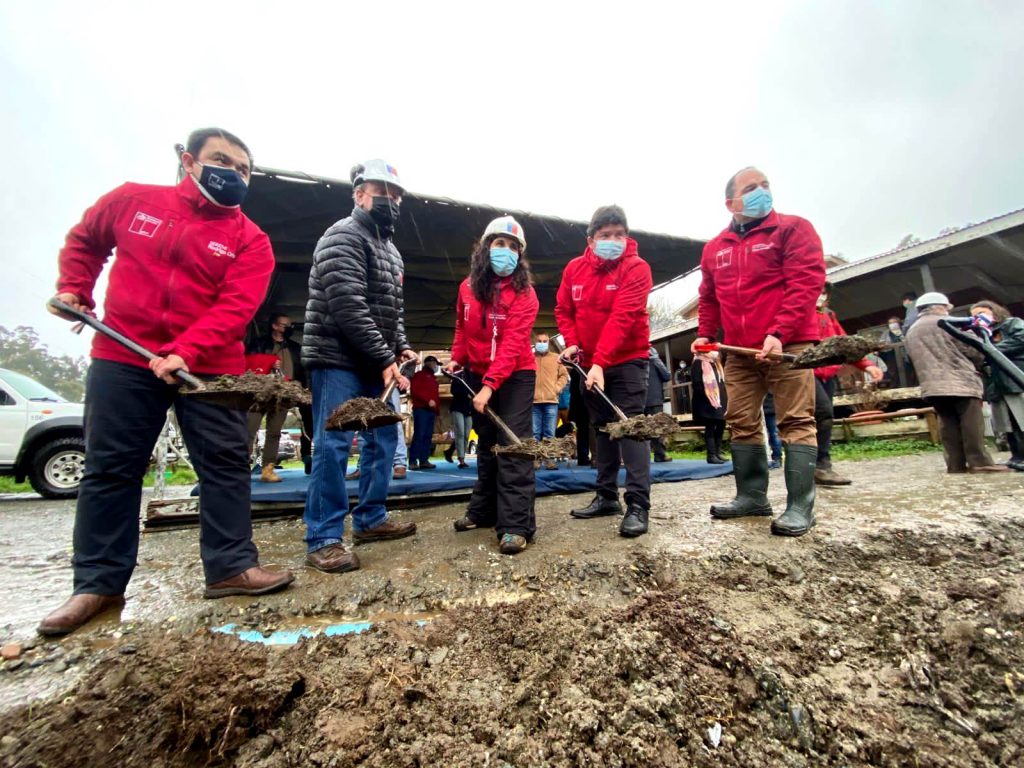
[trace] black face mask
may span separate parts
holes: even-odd
[[[399,217],[400,205],[399,203],[386,196],[374,196],[371,208],[369,212],[374,221],[381,227],[389,228],[393,228]]]

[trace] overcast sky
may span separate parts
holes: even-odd
[[[757,163],[772,181],[777,210],[804,216],[816,225],[827,251],[856,259],[890,249],[908,232],[927,238],[946,226],[977,222],[1024,206],[1021,141],[1024,4],[1016,0],[908,0],[727,3],[482,2],[210,3],[61,3],[38,1],[0,7],[0,71],[4,165],[0,219],[6,270],[0,286],[0,326],[34,325],[55,351],[83,354],[88,346],[42,309],[56,279],[56,255],[66,232],[97,197],[124,181],[173,183],[176,161],[171,147],[193,128],[217,123],[247,140],[258,164],[344,178],[353,163],[374,155],[388,159],[413,191],[580,219],[608,201],[623,204],[634,228],[708,239],[726,225],[723,184],[735,169]]]

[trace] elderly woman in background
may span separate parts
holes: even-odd
[[[997,365],[989,364],[984,372],[985,378],[985,399],[990,403],[994,432],[1006,434],[1011,453],[1007,466],[1018,471],[1024,471],[1024,389],[1003,372]],[[992,301],[985,300],[975,303],[971,308],[971,314],[983,327],[987,327],[997,349],[1019,368],[1024,369],[1024,320],[1014,316],[1004,307]]]

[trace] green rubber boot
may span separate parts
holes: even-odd
[[[768,459],[764,445],[741,445],[733,443],[731,451],[737,490],[736,498],[731,502],[711,505],[710,513],[714,519],[729,519],[750,516],[771,516],[772,511],[766,495],[769,481]]]
[[[787,507],[783,514],[771,523],[771,534],[783,536],[798,537],[807,533],[815,524],[814,506],[815,496],[815,470],[817,451],[816,446],[788,445],[784,447],[786,454],[784,469],[787,492]]]

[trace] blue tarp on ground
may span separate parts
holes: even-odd
[[[469,459],[470,467],[462,470],[442,460],[436,462],[437,468],[433,470],[410,471],[405,480],[392,481],[388,497],[427,496],[435,494],[469,493],[476,481],[475,460]],[[537,495],[578,493],[594,490],[596,483],[596,470],[589,467],[568,467],[563,464],[554,470],[537,470],[536,475]],[[288,503],[305,502],[308,478],[301,469],[277,471],[283,482],[273,484],[263,483],[254,474],[252,485],[252,503]],[[651,463],[652,483],[705,479],[729,474],[732,470],[731,461],[721,465],[709,465],[701,460],[676,460],[664,463]],[[356,499],[358,491],[358,481],[347,481],[350,497]],[[620,470],[619,486],[624,485],[625,471]]]

